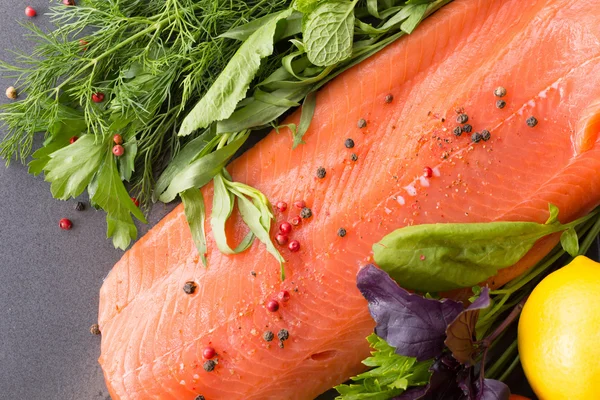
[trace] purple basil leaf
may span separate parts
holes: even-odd
[[[457,375],[456,380],[458,386],[461,390],[463,394],[465,399],[471,400],[475,399],[476,388],[473,382],[476,378],[472,367],[467,367],[458,371]]]
[[[456,318],[448,327],[446,331],[447,338],[444,343],[451,351],[454,358],[463,364],[473,365],[475,362],[473,358],[475,350],[474,342],[476,341],[475,329],[480,310],[490,306],[490,302],[489,289],[486,287],[481,290],[479,297],[466,309],[459,314]]]
[[[480,383],[478,380],[476,383],[476,393],[475,400],[508,400],[510,395],[510,390],[507,385],[500,381],[491,379],[483,379],[483,388],[480,388]]]
[[[423,399],[428,392],[430,388],[430,383],[429,385],[418,387],[414,387],[407,390],[400,395],[393,398],[392,400],[416,400]]]
[[[396,349],[396,353],[406,356],[415,357],[420,361],[431,359],[440,355],[443,351],[447,325],[457,317],[463,309],[462,304],[449,299],[440,301],[432,299],[426,299],[416,294],[412,294],[398,286],[394,280],[384,271],[372,265],[368,265],[359,271],[357,278],[357,285],[362,294],[368,300],[370,313],[376,322],[375,333]]]

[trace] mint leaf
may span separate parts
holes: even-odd
[[[249,36],[240,47],[205,95],[196,105],[183,121],[179,132],[179,136],[185,136],[200,128],[205,128],[213,122],[226,119],[234,112],[238,102],[244,98],[249,87],[260,67],[262,59],[269,56],[273,53],[273,41],[277,26],[277,22],[290,16],[293,10],[289,9],[279,13]]]
[[[89,184],[101,163],[103,159],[104,154],[108,154],[112,157],[109,148],[101,143],[96,143],[94,135],[88,134],[82,136],[74,143],[68,146],[62,148],[50,154],[48,162],[43,168],[45,175],[45,180],[51,183],[51,190],[53,197],[63,200],[80,195]]]
[[[336,399],[349,400],[367,399],[386,400],[401,394],[408,388],[428,385],[431,374],[429,370],[433,360],[419,362],[414,358],[397,354],[395,348],[391,346],[383,339],[375,334],[371,334],[367,339],[373,349],[372,356],[364,360],[363,364],[373,369],[351,378],[356,383],[348,385],[343,384],[335,387],[340,395]]]
[[[107,237],[112,238],[114,246],[123,250],[127,248],[132,240],[137,237],[137,229],[133,221],[132,214],[141,222],[146,223],[146,219],[140,209],[135,205],[121,180],[114,156],[108,151],[103,158],[102,164],[94,180],[89,189],[91,203],[98,205],[107,212]]]
[[[352,55],[352,51],[354,32],[354,8],[358,0],[350,1],[334,1],[323,3],[316,8],[306,17],[303,32],[303,37],[307,52],[308,58],[315,66],[329,66],[340,62],[347,59]]]

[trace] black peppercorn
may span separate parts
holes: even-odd
[[[465,124],[462,128],[465,133],[471,133],[472,131],[472,126],[469,124]]]
[[[187,281],[189,282],[186,282],[183,288],[184,292],[187,294],[192,294],[196,291],[197,287],[197,285],[196,283],[192,281]]]
[[[263,335],[263,339],[268,342],[271,342],[274,338],[274,333],[271,331],[265,331]]]
[[[317,170],[317,178],[321,179],[325,178],[326,174],[326,172],[325,168],[321,167],[320,166]]]
[[[531,116],[526,121],[527,125],[530,127],[534,127],[538,124],[538,120],[535,117]]]
[[[385,103],[389,103],[388,104],[392,102],[394,97],[393,96],[392,94],[387,94],[389,95],[386,95],[385,99]]]
[[[357,154],[353,153],[351,156],[351,160],[354,162],[355,162],[359,159],[358,158]]]
[[[455,136],[461,136],[463,132],[463,131],[462,127],[458,126],[454,128],[453,132]]]
[[[339,228],[338,231],[338,236],[343,238],[344,237],[345,237],[347,233],[346,229],[342,228]]]
[[[100,335],[101,333],[100,329],[98,324],[92,324],[90,328],[90,333],[94,335]]]
[[[501,87],[497,87],[494,91],[494,95],[498,97],[503,97],[507,94],[507,90],[504,87],[500,86]]]
[[[354,139],[349,138],[345,140],[345,147],[351,149],[349,148],[353,148],[355,145],[355,144],[353,140]]]
[[[362,128],[361,129],[367,126],[367,124],[366,120],[361,118],[358,122],[357,124],[358,128]]]
[[[281,329],[278,333],[278,338],[280,341],[284,341],[288,339],[289,337],[289,332],[285,329]]]
[[[301,218],[306,219],[310,218],[312,215],[312,211],[310,208],[306,207],[305,207],[301,210],[300,214]]]
[[[457,122],[461,124],[465,124],[468,120],[468,115],[463,113],[464,114],[459,114],[456,119]]]
[[[491,133],[487,130],[483,130],[481,133],[481,139],[484,141],[488,141],[491,137]]]
[[[496,101],[496,107],[500,109],[503,109],[506,105],[506,101],[505,101],[501,99]]]
[[[258,274],[254,271],[252,271],[250,272],[253,277],[256,277],[257,275]]]
[[[193,400],[205,400],[205,397],[203,395],[199,395]]]
[[[284,348],[284,344],[283,341],[280,341],[279,343],[279,347],[283,349]]]
[[[75,206],[75,210],[77,211],[81,211],[85,210],[85,203],[83,202],[77,202]]]
[[[482,136],[479,132],[475,132],[471,137],[472,142],[477,143],[481,141],[482,140]]]
[[[203,367],[206,372],[211,372],[215,369],[216,365],[216,362],[212,360],[206,360],[208,361],[204,362]]]

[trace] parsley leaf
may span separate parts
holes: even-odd
[[[132,214],[141,222],[146,223],[146,220],[141,210],[134,204],[121,179],[114,156],[109,152],[107,152],[96,176],[88,188],[91,202],[97,205],[104,209],[107,213],[107,237],[112,238],[114,246],[118,248],[125,249],[130,245],[131,240],[137,237],[137,229],[133,221]]]
[[[396,354],[395,348],[389,345],[386,341],[375,334],[371,334],[367,339],[373,349],[372,356],[365,359],[362,363],[373,369],[351,378],[356,383],[348,385],[343,384],[334,388],[341,394],[336,399],[343,400],[357,400],[361,399],[378,400],[385,400],[400,395],[410,386],[423,386],[428,384],[431,374],[429,370],[432,364],[433,360],[419,362],[414,358]]]
[[[49,159],[47,163],[43,168],[45,175],[45,180],[51,183],[51,190],[53,197],[63,200],[80,195],[89,184],[94,176],[99,167],[106,152],[107,147],[99,143],[96,143],[94,135],[86,134],[81,137],[74,143],[48,155]],[[108,154],[112,155],[109,150]]]

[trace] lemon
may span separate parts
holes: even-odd
[[[566,266],[546,277],[532,292],[523,309],[518,328],[518,343],[521,360],[527,379],[540,400],[596,400],[600,399],[600,264],[580,255]]]

